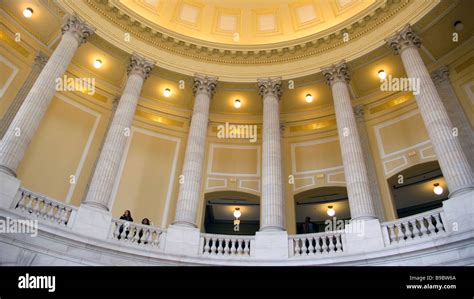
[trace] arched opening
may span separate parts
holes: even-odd
[[[233,235],[253,235],[259,230],[260,222],[260,200],[259,196],[248,193],[236,191],[218,191],[205,194],[205,199],[206,203],[205,210],[205,217],[204,224],[206,233]],[[236,210],[240,211],[240,216],[236,219],[235,214]]]
[[[388,179],[388,183],[397,212],[399,218],[401,218],[431,210],[442,206],[442,202],[448,198],[449,192],[441,170],[437,161],[433,161],[412,166],[396,174]]]
[[[294,196],[295,203],[296,229],[298,234],[317,232],[323,232],[329,230],[335,230],[334,222],[331,222],[331,226],[327,226],[327,220],[349,220],[351,217],[346,187],[322,187],[304,191]],[[334,214],[331,213],[330,209],[332,209]],[[307,219],[309,216],[309,221]]]

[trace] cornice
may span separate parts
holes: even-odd
[[[255,82],[257,78],[279,75],[283,80],[290,79],[317,73],[321,67],[344,59],[349,62],[379,47],[384,44],[384,38],[392,34],[409,22],[414,23],[436,6],[439,1],[389,0],[383,8],[378,8],[374,12],[345,27],[332,32],[325,32],[326,35],[302,44],[262,50],[238,48],[232,49],[204,47],[202,45],[181,41],[150,28],[125,14],[115,7],[113,2],[105,0],[90,0],[80,1],[66,0],[57,3],[65,10],[70,13],[76,13],[84,18],[99,30],[95,33],[108,42],[129,53],[136,52],[143,56],[156,61],[160,67],[189,76],[200,72],[219,77],[220,81],[243,82]],[[128,32],[133,42],[124,42],[123,34]],[[349,42],[344,42],[341,35],[345,32],[349,32]]]

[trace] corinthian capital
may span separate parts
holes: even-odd
[[[218,77],[211,77],[204,75],[199,74],[195,74],[194,78],[193,87],[193,91],[194,95],[198,94],[199,93],[205,93],[209,95],[211,97],[214,95],[217,84]]]
[[[407,24],[404,28],[397,32],[393,35],[385,40],[388,46],[395,51],[395,54],[399,54],[404,49],[410,47],[417,47],[417,48],[421,46],[421,40],[412,29],[410,24]]]
[[[342,82],[347,83],[350,81],[350,77],[348,71],[347,65],[346,65],[345,61],[343,61],[339,63],[328,67],[322,68],[322,73],[328,85],[331,86],[336,82]]]
[[[95,29],[80,19],[76,16],[75,17],[74,15],[69,17],[64,25],[63,24],[62,30],[62,34],[68,33],[73,35],[77,40],[80,44],[84,43],[87,41],[88,37],[94,33]]]
[[[435,84],[439,84],[445,81],[448,81],[449,77],[449,68],[446,66],[442,66],[442,67],[438,69],[431,74],[431,77],[433,81]]]
[[[127,71],[128,77],[132,74],[137,74],[143,78],[144,80],[148,78],[149,75],[155,64],[154,62],[146,60],[145,58],[140,57],[136,55],[134,55],[130,58],[130,62],[128,66]]]
[[[269,78],[267,79],[258,79],[257,84],[258,84],[259,92],[260,96],[263,97],[267,95],[273,95],[277,97],[278,99],[281,95],[281,79],[277,78],[273,79]]]
[[[360,105],[358,105],[353,108],[355,117],[356,117],[356,120],[361,121],[365,120],[364,119],[364,113],[365,115],[364,107],[361,103]]]

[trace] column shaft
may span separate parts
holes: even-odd
[[[44,54],[40,52],[35,58],[32,69],[31,70],[23,84],[6,111],[0,123],[0,139],[2,139],[13,120],[25,100],[31,89],[45,65],[48,59]]]
[[[332,88],[333,97],[343,164],[350,209],[352,219],[371,219],[376,218],[375,213],[373,200],[362,148],[360,141],[355,118],[350,98],[348,87],[349,76],[346,64],[343,62],[339,64],[331,66],[323,69],[323,73],[328,83]]]
[[[268,79],[269,80],[259,80],[260,93],[263,98],[263,118],[262,151],[262,195],[260,209],[260,231],[284,231],[285,227],[284,202],[283,191],[281,145],[279,110],[279,101],[281,81]]]
[[[194,84],[195,100],[188,139],[185,154],[183,169],[182,173],[183,177],[183,181],[180,186],[175,216],[173,224],[181,226],[197,227],[196,221],[197,211],[199,205],[205,149],[207,129],[209,120],[208,116],[209,112],[210,101],[215,89],[217,78],[212,78],[204,76],[196,75],[194,79]]]
[[[0,144],[0,170],[16,177],[16,171],[52,99],[56,91],[56,80],[64,74],[72,58],[80,44],[93,32],[93,30],[73,16],[63,28],[63,35],[60,42],[34,84],[12,122]]]
[[[467,158],[469,164],[470,162],[471,171],[474,171],[474,132],[465,113],[464,114],[463,109],[449,79],[449,71],[447,67],[442,67],[432,74],[432,78],[436,86],[439,95],[443,103],[449,117],[454,127],[456,127],[458,131],[458,139],[462,149]]]
[[[127,141],[131,136],[131,127],[140,94],[144,81],[153,67],[153,63],[134,56],[131,60],[129,68],[129,76],[124,90],[117,107],[97,163],[86,198],[84,203],[93,206],[106,210],[110,210],[111,195],[119,170],[120,163],[124,152]]]
[[[369,182],[373,182],[370,188],[371,194],[376,216],[381,222],[385,219],[381,193],[379,183],[377,177],[375,165],[371,152],[370,148],[369,139],[365,122],[364,115],[364,107],[361,105],[355,107],[355,113],[359,136],[365,163]]]

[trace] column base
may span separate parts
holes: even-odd
[[[255,245],[254,249],[255,257],[261,259],[287,259],[289,256],[289,248],[288,233],[285,231],[260,231],[256,232],[255,239]]]
[[[443,202],[443,207],[442,220],[445,227],[447,231],[453,233],[465,231],[472,230],[474,229],[474,190],[469,191],[461,193]]]
[[[11,176],[16,177],[17,177],[16,172],[7,167],[6,167],[2,165],[0,165],[0,173],[4,173]]]
[[[196,228],[181,226],[172,224],[167,228],[165,247],[165,253],[169,254],[178,255],[197,256],[199,251],[200,234],[200,230]]]
[[[384,243],[382,231],[380,223],[378,219],[358,219],[356,220],[352,220],[349,224],[344,227],[345,234],[343,235],[345,239],[346,248],[344,251],[352,253],[361,253],[374,251],[384,249]]]
[[[85,204],[82,204],[79,208],[73,220],[72,231],[84,235],[88,237],[92,237],[100,239],[107,239],[111,225],[112,216],[111,213]]]
[[[15,177],[11,175],[4,172],[0,171],[0,208],[5,209],[5,210],[10,209],[15,199],[17,194],[20,187],[21,181]]]

